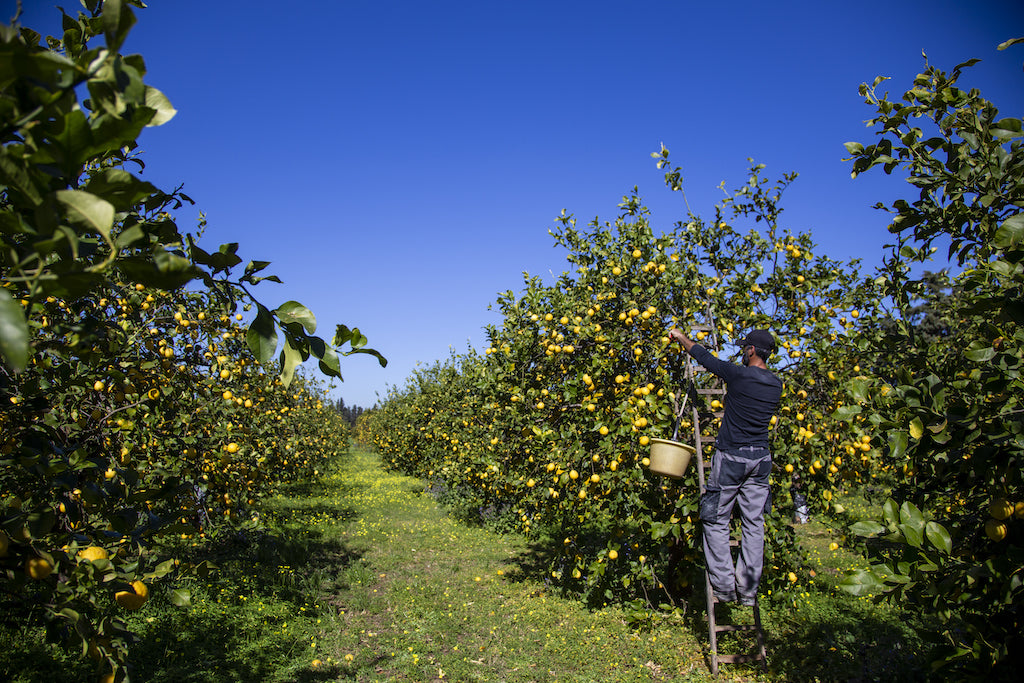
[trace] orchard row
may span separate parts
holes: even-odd
[[[775,456],[774,488],[778,493],[768,527],[768,561],[778,569],[767,574],[772,590],[786,589],[802,572],[789,525],[795,492],[807,496],[817,512],[830,509],[835,490],[890,474],[880,460],[872,415],[861,408],[869,385],[846,334],[877,300],[875,282],[860,277],[855,266],[816,254],[809,234],[791,233],[778,224],[778,199],[793,177],[770,184],[754,166],[747,183],[716,209],[713,221],[693,216],[668,231],[655,232],[638,197],[625,197],[617,221],[578,228],[574,218],[564,215],[554,236],[573,268],[550,286],[529,277],[521,294],[505,293],[497,299],[504,322],[488,330],[490,343],[482,355],[471,352],[419,373],[362,422],[359,434],[375,444],[390,467],[430,480],[482,519],[499,515],[524,532],[556,529],[564,535],[563,552],[550,567],[554,579],[597,600],[641,600],[655,605],[681,599],[680,589],[700,576],[696,549],[697,483],[694,467],[681,482],[662,478],[647,469],[651,438],[671,438],[679,415],[678,442],[694,442],[692,408],[697,402],[705,444],[712,444],[721,405],[690,390],[685,379],[686,356],[667,334],[676,325],[722,355],[735,351],[734,341],[752,328],[771,328],[781,344],[774,366],[786,382],[783,403],[773,429]],[[711,377],[697,375],[703,388]],[[737,223],[759,227],[741,231]]]
[[[164,95],[144,82],[145,66],[141,56],[119,54],[140,2],[86,2],[77,17],[63,14],[64,37],[45,39],[26,26],[0,26],[0,143],[0,437],[0,586],[8,616],[31,627],[45,623],[49,638],[96,659],[103,680],[130,679],[125,611],[143,609],[156,583],[179,605],[189,597],[165,578],[212,571],[208,562],[184,563],[176,549],[259,528],[260,501],[289,482],[312,480],[347,449],[347,430],[340,416],[323,406],[323,389],[295,372],[299,364],[313,357],[328,376],[340,376],[339,356],[354,352],[372,353],[359,332],[340,325],[330,344],[315,336],[316,320],[310,311],[293,300],[271,310],[251,295],[269,263],[251,260],[239,276],[236,243],[208,253],[175,223],[174,212],[193,201],[178,190],[166,194],[128,171],[143,166],[134,152],[140,131],[169,121],[175,112]],[[102,35],[105,47],[89,44]]]

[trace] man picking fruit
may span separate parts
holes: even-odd
[[[737,343],[742,357],[742,365],[718,359],[702,346],[691,340],[679,329],[673,329],[670,334],[703,367],[725,381],[727,389],[723,418],[718,434],[705,490],[700,502],[700,516],[703,523],[705,559],[715,598],[721,602],[737,602],[742,605],[754,605],[763,567],[764,517],[771,504],[769,480],[772,464],[768,433],[769,423],[779,404],[783,386],[781,380],[767,368],[766,361],[778,348],[770,330],[753,330]],[[734,567],[729,545],[729,523],[733,508],[737,503],[740,511],[742,538],[739,556]]]

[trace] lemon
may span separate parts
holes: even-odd
[[[1003,540],[1007,534],[1007,528],[1006,524],[996,519],[989,519],[985,525],[985,532],[989,539],[996,542]]]
[[[108,559],[109,555],[105,548],[97,546],[90,546],[80,551],[77,555],[79,561],[86,560],[92,561]]]
[[[148,588],[142,581],[136,580],[131,583],[132,591],[119,591],[115,593],[115,601],[124,608],[130,611],[135,611],[141,608],[148,598]]]
[[[1004,520],[1013,515],[1015,510],[1014,505],[1009,502],[1005,497],[1001,497],[992,501],[988,509],[990,516],[996,520]]]
[[[37,557],[33,557],[26,560],[24,567],[24,572],[30,578],[36,580],[40,580],[44,579],[51,574],[53,570],[53,566],[50,562],[43,558]]]

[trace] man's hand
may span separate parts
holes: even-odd
[[[675,328],[669,334],[670,339],[679,342],[687,353],[693,347],[695,342],[689,339],[682,330]]]

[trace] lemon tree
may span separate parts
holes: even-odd
[[[522,292],[504,292],[496,302],[504,320],[488,329],[489,345],[482,354],[469,352],[415,374],[360,422],[360,436],[379,448],[387,465],[430,480],[436,491],[478,520],[499,520],[526,533],[557,533],[562,546],[549,567],[553,580],[595,602],[614,600],[644,605],[679,604],[699,578],[696,478],[693,468],[681,483],[663,479],[647,469],[651,438],[670,438],[688,388],[683,385],[684,354],[667,337],[673,325],[692,329],[696,339],[725,353],[735,352],[734,341],[751,328],[769,327],[782,346],[773,368],[783,375],[787,391],[774,431],[776,508],[769,521],[766,583],[777,592],[794,586],[786,573],[805,577],[789,525],[793,490],[803,490],[821,511],[832,510],[832,491],[874,474],[878,439],[870,417],[846,386],[862,373],[847,331],[874,306],[878,284],[859,276],[856,263],[842,263],[817,252],[810,235],[784,226],[780,197],[797,176],[765,180],[762,166],[752,163],[746,183],[724,198],[707,219],[694,214],[659,232],[636,192],[623,198],[615,221],[580,225],[572,215],[560,215],[552,237],[567,251],[570,269],[550,285],[527,275]],[[654,154],[670,189],[682,189],[681,170],[670,165],[668,149]],[[720,407],[691,394],[704,415],[705,437],[712,442]],[[693,441],[689,408],[679,424],[679,441]]]
[[[890,229],[897,241],[886,258],[883,276],[894,309],[892,318],[866,328],[860,346],[875,375],[869,396],[887,434],[886,465],[901,474],[882,519],[853,529],[862,535],[885,537],[869,546],[875,566],[845,579],[851,592],[881,594],[914,604],[936,618],[937,664],[951,677],[1011,676],[1022,644],[1019,621],[1024,598],[1020,578],[1024,560],[1024,525],[1017,504],[1024,499],[1024,412],[1021,408],[1024,307],[1024,212],[1024,150],[1021,118],[1004,116],[975,89],[964,89],[957,83],[973,59],[947,73],[929,65],[899,99],[878,91],[885,78],[860,88],[876,115],[870,122],[878,134],[875,144],[847,143],[855,175],[880,166],[886,173],[901,172],[919,193],[886,207],[893,214]],[[937,292],[919,272],[935,262],[948,269],[945,291]],[[922,334],[920,313],[923,301],[941,322],[941,334]]]
[[[209,566],[182,566],[170,553],[168,541],[202,543],[227,530],[259,525],[259,500],[287,481],[314,477],[347,446],[344,423],[324,403],[324,388],[297,368],[309,358],[328,376],[340,376],[340,357],[349,353],[373,353],[359,331],[339,324],[330,342],[318,337],[314,313],[293,300],[271,308],[254,297],[251,289],[266,279],[267,261],[242,262],[235,243],[206,252],[195,235],[179,230],[174,212],[192,201],[179,191],[167,193],[136,177],[135,140],[143,128],[167,123],[175,112],[165,96],[142,81],[146,70],[141,56],[118,53],[142,3],[87,1],[78,17],[63,15],[64,37],[47,39],[20,25],[0,26],[0,275],[0,577],[11,614],[46,622],[49,635],[103,661],[122,680],[130,637],[121,618],[125,610],[144,609],[152,588],[171,573],[209,571]],[[188,594],[170,589],[171,600],[184,605]],[[104,47],[89,44],[102,35]]]

